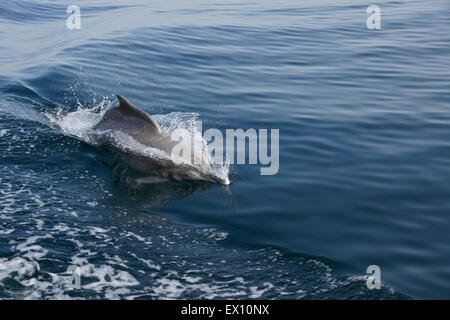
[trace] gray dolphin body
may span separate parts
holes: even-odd
[[[95,130],[111,130],[120,131],[130,136],[138,142],[146,146],[158,149],[170,155],[173,148],[180,142],[172,141],[170,135],[162,129],[154,119],[148,114],[132,105],[128,100],[117,94],[119,105],[110,109],[104,114],[102,118],[93,128]],[[157,157],[151,157],[143,155],[130,153],[116,147],[110,145],[109,148],[125,162],[135,169],[148,175],[144,178],[139,179],[139,182],[148,183],[156,183],[166,181],[170,179],[179,180],[203,180],[228,185],[230,180],[218,177],[212,173],[212,169],[210,165],[206,165],[205,171],[195,166],[183,163],[175,163],[170,159],[161,159]]]

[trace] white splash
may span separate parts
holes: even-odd
[[[171,155],[160,150],[146,146],[138,142],[128,135],[122,132],[112,130],[98,131],[91,129],[99,122],[106,111],[113,106],[113,102],[104,98],[100,103],[92,107],[85,107],[80,105],[76,111],[67,113],[60,109],[56,115],[50,114],[45,114],[51,123],[60,128],[64,133],[78,138],[92,145],[98,145],[107,142],[125,151],[154,158],[154,159],[171,160]],[[198,141],[193,142],[194,154],[200,154],[203,161],[201,165],[193,165],[198,169],[206,173],[210,173],[223,180],[229,183],[229,164],[216,164],[212,161],[212,157],[206,141],[196,126],[196,122],[199,115],[196,113],[173,112],[165,115],[151,115],[165,131],[170,134],[177,129],[184,129],[192,137]]]

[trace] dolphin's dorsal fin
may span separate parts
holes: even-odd
[[[124,115],[130,117],[137,118],[144,121],[147,125],[155,130],[155,133],[161,133],[161,129],[157,122],[147,113],[146,112],[139,109],[134,106],[125,98],[119,95],[117,95],[117,96],[119,103],[118,110]]]
[[[117,96],[119,103],[119,107],[124,108],[135,108],[128,100],[120,95],[117,95]]]

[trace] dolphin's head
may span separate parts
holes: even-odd
[[[212,176],[209,180],[209,181],[217,183],[224,185],[229,185],[230,183],[230,179],[229,181],[228,177],[224,178],[222,177]]]
[[[198,172],[195,174],[199,175],[201,180],[204,180],[212,182],[217,183],[224,185],[229,185],[230,183],[230,181],[228,177],[225,177],[219,176],[213,173],[212,168],[213,167],[209,166],[207,171]]]
[[[221,177],[216,175],[209,171],[204,171],[197,168],[189,167],[183,167],[183,169],[179,168],[170,170],[170,174],[172,178],[179,181],[184,180],[200,180],[212,182],[217,183],[224,185],[230,185],[230,180],[226,177]]]

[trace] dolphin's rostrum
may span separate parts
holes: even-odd
[[[106,112],[98,123],[92,129],[102,131],[110,130],[123,132],[142,145],[160,150],[170,156],[163,159],[157,157],[153,157],[127,152],[113,145],[106,145],[111,151],[136,170],[146,174],[146,177],[139,179],[140,182],[149,183],[154,183],[166,181],[170,179],[179,180],[204,180],[228,185],[229,181],[227,177],[223,178],[214,174],[211,164],[193,165],[194,164],[174,162],[170,158],[171,152],[176,145],[182,142],[176,141],[172,141],[171,136],[161,128],[157,122],[147,113],[132,105],[128,100],[121,96],[117,95],[119,106],[113,107]]]

